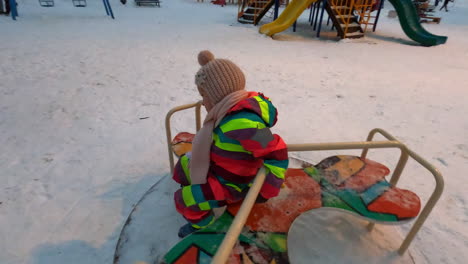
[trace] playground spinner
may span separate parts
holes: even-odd
[[[289,263],[287,252],[287,231],[296,217],[306,211],[324,207],[353,214],[369,221],[368,229],[370,232],[375,224],[402,224],[414,219],[414,223],[398,249],[399,254],[404,254],[442,194],[444,183],[442,175],[435,167],[387,132],[381,129],[373,129],[369,134],[366,141],[352,142],[289,144],[288,151],[293,152],[331,150],[341,150],[362,149],[361,156],[332,156],[315,165],[308,165],[298,169],[287,169],[285,185],[278,197],[272,198],[267,203],[255,204],[256,199],[265,179],[265,168],[260,169],[243,203],[229,205],[224,213],[210,226],[186,237],[177,244],[165,255],[163,263]],[[409,157],[426,169],[434,176],[436,187],[421,211],[421,202],[416,194],[408,190],[401,189],[396,186]],[[170,120],[173,114],[186,109],[195,108],[195,125],[197,132],[201,126],[201,102],[180,106],[169,111],[166,117],[166,134],[171,172],[174,166],[174,153],[181,154],[189,150],[193,134],[180,133],[172,140]],[[400,157],[389,182],[384,178],[390,171],[386,166],[367,158],[369,149],[390,149],[400,149]],[[377,133],[387,139],[383,141],[372,140]]]

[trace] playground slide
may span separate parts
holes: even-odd
[[[431,46],[443,44],[447,41],[447,36],[439,36],[431,34],[422,27],[419,21],[419,17],[411,0],[389,0],[394,7],[397,13],[403,30],[408,37],[424,46]],[[319,0],[293,0],[280,15],[277,20],[262,26],[259,31],[261,33],[270,36],[283,31],[290,27],[308,6]]]
[[[413,4],[411,0],[389,0],[394,7],[398,15],[399,19],[401,25],[403,30],[408,37],[424,46],[432,46],[446,43],[447,37],[445,36],[440,36],[434,35],[425,30],[421,25],[419,21],[419,17]]]
[[[266,35],[271,36],[274,34],[281,32],[285,30],[291,26],[309,5],[319,0],[293,0],[286,8],[276,20],[270,23],[264,25],[260,28],[259,32]]]

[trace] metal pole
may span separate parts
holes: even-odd
[[[309,8],[310,8],[309,19],[309,23],[311,21],[312,15],[313,5],[315,4],[311,4]]]
[[[297,20],[296,20],[293,25],[293,32],[297,32],[296,31]]]
[[[113,19],[115,19],[111,6],[109,2],[109,0],[105,0],[107,3],[110,15],[112,18]]]
[[[405,145],[398,141],[375,141],[369,142],[365,141],[363,142],[343,142],[321,143],[315,143],[293,144],[287,144],[288,152],[296,152],[313,151],[336,150],[361,149],[370,148],[374,149],[387,148],[393,148],[404,149]]]
[[[252,185],[249,190],[247,195],[242,203],[242,204],[231,225],[215,255],[211,263],[216,264],[225,264],[229,257],[233,248],[236,243],[239,236],[244,226],[261,189],[266,177],[266,171],[264,166],[258,172]]]
[[[324,2],[328,0],[323,0],[323,3],[320,17],[319,22],[317,33],[317,38],[320,37],[321,27],[323,19],[323,18],[326,2]]]
[[[279,0],[275,0],[275,4],[274,15],[274,20],[276,20],[278,16],[279,8],[280,3]]]
[[[106,3],[106,0],[103,0],[103,4],[105,8],[106,13],[109,17],[110,14],[109,13],[108,7]]]
[[[401,245],[398,251],[399,255],[403,255],[418,232],[434,207],[439,199],[443,191],[444,187],[444,181],[442,176],[440,172],[431,164],[414,152],[408,149],[407,150],[408,154],[416,161],[432,173],[435,179],[436,185],[435,189],[424,207],[407,235]]]
[[[316,30],[318,20],[319,12],[321,4],[321,1],[317,1],[317,9],[316,11],[314,25],[313,30]]]
[[[311,21],[310,19],[311,24],[309,25],[313,26],[313,23],[315,15],[315,11],[317,2],[314,2],[311,12],[312,14]]]
[[[379,7],[379,9],[377,13],[373,27],[373,32],[375,32],[379,18],[381,11],[382,8],[384,3],[384,0],[381,0]]]
[[[171,141],[172,143],[171,126],[171,118],[174,113],[184,110],[192,108],[195,108],[196,123],[196,127],[197,131],[200,129],[201,125],[201,116],[200,111],[202,103],[201,101],[195,103],[183,105],[173,108],[167,113],[165,120],[165,124],[167,143],[169,159],[171,173],[173,172],[174,164],[174,160]]]

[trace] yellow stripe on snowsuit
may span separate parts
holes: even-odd
[[[262,118],[265,122],[269,122],[270,119],[269,114],[269,107],[268,103],[264,101],[261,97],[257,96],[252,97],[255,98],[259,105],[261,110]]]
[[[238,186],[234,184],[226,183],[225,185],[229,186],[235,189],[236,191],[241,192],[242,192],[242,189],[238,187]]]
[[[181,165],[183,169],[185,176],[187,179],[189,183],[191,183],[189,167],[189,158],[185,155],[181,157]]]
[[[251,154],[251,152],[245,150],[241,145],[229,143],[225,143],[221,142],[218,135],[214,133],[213,134],[213,138],[216,146],[221,149],[229,151],[238,152],[248,153]]]
[[[188,207],[193,205],[196,204],[196,203],[191,190],[191,186],[186,186],[182,188],[182,197],[186,206]]]
[[[264,166],[268,168],[268,170],[278,178],[283,179],[284,179],[284,177],[286,170],[285,168],[279,167],[266,163],[264,163]]]
[[[221,131],[224,133],[230,132],[231,131],[244,129],[253,128],[262,129],[266,127],[266,125],[260,122],[249,120],[251,119],[243,118],[239,118],[228,121],[227,123],[226,123],[220,126]],[[262,110],[262,114],[263,116],[263,112]],[[268,111],[267,114],[268,116]]]
[[[204,201],[206,202],[199,203],[199,206],[200,210],[205,210],[203,211],[211,210],[211,208],[208,201]]]
[[[208,219],[211,220],[208,223],[201,226],[200,225],[192,224],[193,227],[197,229],[200,229],[210,225],[217,219],[212,215],[210,215]],[[205,219],[200,222],[206,222],[207,219]]]

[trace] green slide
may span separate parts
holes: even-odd
[[[447,38],[446,36],[440,36],[434,35],[425,30],[420,24],[418,15],[414,6],[411,0],[389,0],[394,7],[398,15],[400,23],[404,32],[405,32],[408,37],[424,46],[431,46],[443,44],[446,42]]]

